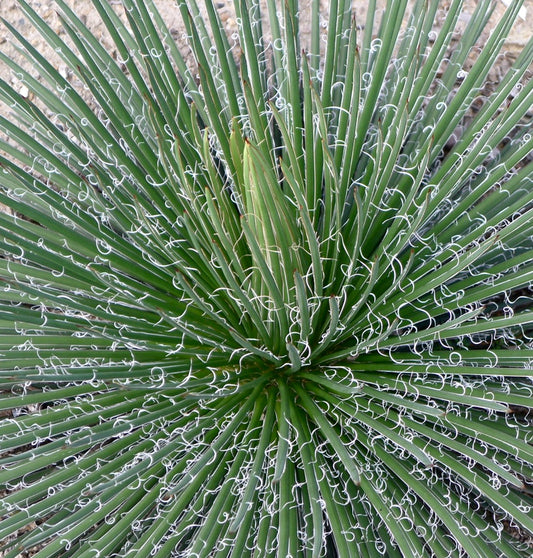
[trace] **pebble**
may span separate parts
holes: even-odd
[[[68,79],[69,75],[69,67],[64,64],[63,64],[59,66],[58,71],[62,78],[63,77],[64,79]]]
[[[20,93],[22,97],[27,98],[25,99],[29,98],[30,93],[29,88],[25,85],[21,85],[19,88],[19,93]]]

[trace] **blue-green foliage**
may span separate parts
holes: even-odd
[[[532,86],[526,72],[533,59],[533,40],[487,97],[479,94],[522,3],[513,2],[480,51],[474,49],[491,13],[491,1],[481,0],[461,36],[454,35],[463,2],[390,0],[383,14],[370,1],[366,21],[354,20],[349,0],[331,0],[328,13],[321,13],[319,0],[300,3],[311,24],[310,36],[300,34],[298,2],[268,0],[264,11],[252,0],[235,1],[239,45],[227,37],[213,2],[178,1],[192,58],[178,48],[151,1],[122,0],[124,11],[105,0],[92,0],[116,49],[108,53],[63,0],[56,0],[66,32],[64,41],[22,0],[23,11],[76,77],[68,80],[6,21],[41,80],[0,54],[38,101],[34,105],[0,80],[0,97],[14,112],[0,124],[9,139],[0,139],[0,202],[11,209],[0,214],[0,518],[0,554],[11,558],[29,550],[42,557],[178,556],[183,557],[527,557],[532,521],[531,375],[533,180],[531,118]],[[432,34],[438,11],[445,11],[440,28]]]

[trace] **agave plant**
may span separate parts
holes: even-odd
[[[177,45],[151,1],[122,0],[122,16],[107,0],[92,0],[116,48],[111,56],[63,0],[56,1],[65,28],[64,41],[22,0],[23,12],[84,85],[82,92],[8,23],[4,22],[41,78],[1,55],[39,103],[34,104],[0,81],[0,96],[14,116],[1,119],[0,202],[12,210],[0,214],[1,358],[0,552],[7,558],[30,552],[36,556],[329,557],[518,557],[528,555],[528,537],[533,531],[532,507],[531,386],[533,179],[531,119],[532,87],[526,72],[533,59],[532,40],[491,93],[480,93],[522,3],[513,1],[481,50],[475,47],[491,13],[492,2],[480,0],[462,35],[455,33],[463,2],[452,0],[446,10],[436,1],[391,0],[381,15],[371,1],[365,22],[355,20],[349,0],[331,0],[328,14],[321,14],[318,0],[308,3],[311,31],[307,43],[300,32],[297,0],[267,1],[262,14],[256,0],[236,0],[238,39],[227,36],[213,2],[178,1],[194,61]],[[433,31],[437,14],[445,11],[441,26]]]

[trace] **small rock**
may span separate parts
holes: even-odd
[[[21,96],[27,99],[29,96],[30,92],[27,86],[26,85],[22,85],[19,89],[19,94],[20,92]]]
[[[58,71],[60,75],[63,79],[67,80],[69,76],[69,67],[64,64],[59,66]]]
[[[524,21],[526,21],[527,12],[527,8],[524,6],[522,6],[519,11],[518,13],[518,17]],[[501,0],[503,4],[507,7],[509,7],[511,3],[511,0]]]

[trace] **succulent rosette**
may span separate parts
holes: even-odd
[[[531,384],[533,181],[531,118],[533,41],[529,42],[507,73],[491,89],[483,88],[522,3],[513,1],[482,47],[477,46],[493,2],[480,0],[461,33],[456,32],[463,2],[390,0],[382,12],[370,1],[365,21],[355,18],[349,0],[332,0],[326,13],[317,2],[236,0],[237,35],[227,35],[214,2],[177,1],[187,35],[187,48],[177,44],[151,0],[92,1],[115,47],[108,51],[63,0],[56,1],[66,33],[58,36],[25,1],[19,2],[25,14],[71,71],[70,78],[5,21],[32,69],[0,55],[35,98],[32,102],[1,80],[0,98],[14,113],[0,122],[0,201],[8,209],[0,214],[0,492],[0,553],[8,558],[32,551],[36,557],[375,557],[525,557],[532,530]],[[310,18],[310,36],[299,32],[303,14]]]

